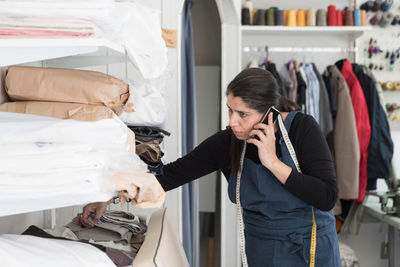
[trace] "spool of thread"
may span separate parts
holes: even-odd
[[[393,4],[393,0],[386,0],[381,4],[380,8],[383,12],[387,12],[392,6]]]
[[[306,17],[305,10],[299,9],[297,12],[297,26],[306,26]]]
[[[309,9],[307,12],[307,26],[316,26],[316,10],[314,9]]]
[[[317,13],[317,17],[316,21],[317,26],[326,26],[327,24],[326,11],[323,9],[318,9]]]
[[[253,23],[253,14],[254,16],[253,9],[253,2],[249,0],[245,1],[242,5],[242,8],[247,8],[249,11],[250,16],[250,20],[249,24],[254,24]],[[244,24],[247,25],[248,25],[248,24]]]
[[[343,22],[344,18],[343,17],[343,12],[344,14],[343,10],[337,10],[336,13],[337,22],[337,26],[343,26]]]
[[[288,26],[287,25],[287,16],[288,18],[287,14],[288,14],[287,10],[284,10],[284,25]]]
[[[391,20],[392,22],[394,16],[389,12],[385,12],[387,13],[384,13],[380,22],[379,21],[379,26],[381,27],[385,27],[391,23]]]
[[[275,9],[273,8],[269,8],[266,13],[267,13],[267,18],[266,25],[273,26],[275,25]]]
[[[363,26],[367,26],[368,20],[367,22],[367,17],[366,10],[361,10],[360,15],[361,13],[361,25]]]
[[[353,13],[354,21],[354,25],[357,26],[361,26],[361,13],[360,9],[355,9]]]
[[[337,21],[336,10],[336,6],[332,5],[329,5],[328,8],[328,26],[337,26]]]
[[[292,9],[290,9],[288,10],[287,21],[287,25],[290,26],[297,26],[297,14],[296,10]]]
[[[367,12],[371,10],[374,5],[374,1],[370,0],[367,1],[360,6],[360,7],[361,10],[365,10]]]
[[[383,2],[383,0],[375,0],[374,3],[373,7],[370,9],[375,12],[379,10]]]
[[[399,91],[400,89],[400,81],[398,80],[399,81],[394,81],[393,84],[393,90]]]
[[[344,25],[347,26],[353,26],[354,24],[353,12],[352,9],[349,8],[345,10],[345,20]]]
[[[248,8],[242,8],[241,21],[242,19],[242,25],[250,25],[250,12]]]
[[[254,24],[255,16],[258,9],[254,8],[253,9],[253,10],[251,18],[252,24]]]
[[[275,20],[276,18],[275,25],[279,26],[283,26],[285,24],[284,19],[284,11],[281,9],[277,9],[275,15]]]
[[[265,10],[263,9],[258,9],[255,15],[254,24],[255,25],[265,25]]]
[[[385,81],[382,85],[382,89],[385,90],[393,90],[393,83],[390,81],[386,82]]]
[[[382,13],[378,12],[370,19],[370,24],[373,25],[378,25],[380,22],[382,18]]]

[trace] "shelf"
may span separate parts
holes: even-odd
[[[2,59],[0,62],[0,67],[44,60],[70,56],[95,52],[101,47],[105,47],[113,50],[119,53],[125,54],[125,48],[108,40],[100,38],[59,38],[55,39],[45,38],[0,38],[0,58]]]
[[[285,35],[302,36],[313,36],[317,35],[319,36],[323,35],[327,36],[332,35],[338,36],[339,35],[351,35],[355,38],[360,37],[364,32],[372,29],[372,26],[314,26],[300,27],[278,26],[241,26],[241,30],[243,35],[258,35],[262,34]]]

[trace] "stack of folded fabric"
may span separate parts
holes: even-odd
[[[262,8],[258,9],[253,8],[251,1],[246,1],[242,6],[242,25],[257,25],[280,26],[289,26],[293,27],[298,26],[304,27],[305,26],[367,26],[367,19],[365,10],[356,9],[352,10],[351,8],[347,7],[342,10],[337,10],[336,6],[330,5],[327,10],[323,9],[307,9],[309,10],[302,9],[296,10],[294,9],[284,10],[277,7],[271,7],[267,9]]]
[[[8,68],[5,79],[5,88],[9,98],[15,102],[0,104],[0,146],[3,153],[0,157],[3,158],[0,168],[2,174],[1,199],[0,214],[5,215],[12,205],[19,212],[87,203],[93,201],[106,201],[119,191],[120,197],[142,207],[160,207],[166,195],[152,173],[148,173],[147,167],[135,153],[135,135],[118,117],[129,104],[129,84],[110,76],[99,72],[65,69],[52,69],[14,66]],[[25,201],[30,205],[17,204],[10,195]],[[49,201],[55,193],[60,200]],[[24,190],[17,190],[23,185]],[[22,164],[24,169],[17,168]]]
[[[0,36],[9,37],[50,37],[55,38],[60,37],[64,38],[79,37],[96,37],[101,35],[101,30],[92,22],[86,20],[75,18],[65,18],[51,19],[43,17],[20,17],[4,16],[0,16]]]
[[[33,115],[4,112],[0,112],[0,148],[2,152],[0,156],[0,171],[1,175],[0,190],[0,216],[26,212],[109,200],[119,192],[127,199],[132,200],[131,203],[143,208],[153,208],[161,206],[165,197],[165,193],[153,174],[147,173],[147,167],[137,155],[128,151],[128,142],[127,127],[121,121],[113,119],[106,119],[94,122],[85,122],[73,120],[64,120]]]

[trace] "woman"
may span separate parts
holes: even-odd
[[[228,129],[218,132],[203,142],[189,154],[163,167],[163,174],[157,177],[161,185],[167,191],[217,170],[221,170],[229,181],[228,193],[232,202],[236,202],[236,191],[237,173],[241,170],[240,183],[240,202],[243,209],[245,248],[248,263],[250,267],[269,266],[310,266],[311,236],[314,222],[316,226],[316,242],[315,257],[311,257],[315,262],[315,266],[341,266],[334,217],[331,211],[337,199],[337,187],[333,164],[327,144],[318,124],[312,117],[293,110],[296,105],[279,95],[277,82],[270,72],[255,68],[250,68],[240,72],[228,86],[226,94],[230,120]],[[290,140],[283,140],[282,129],[277,121],[273,122],[272,113],[268,115],[268,124],[259,123],[265,113],[272,106],[276,107],[281,113]],[[106,203],[95,203],[85,206],[82,221],[89,226],[94,226],[86,219],[93,212],[97,221],[105,209]],[[298,161],[301,173],[296,167],[293,159],[290,155],[287,142],[292,144]],[[247,142],[244,159],[240,160],[241,153],[245,148]]]

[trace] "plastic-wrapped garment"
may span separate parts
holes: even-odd
[[[31,115],[0,112],[0,188],[0,216],[53,208],[108,200],[119,191],[126,192],[135,204],[142,205],[152,208],[161,206],[165,198],[165,193],[155,177],[147,172],[147,166],[133,153],[127,151],[127,128],[121,121],[110,119],[94,122],[83,122],[71,120],[63,120]]]
[[[155,88],[149,84],[135,85],[130,84],[130,95],[123,112],[119,116],[121,120],[130,125],[141,126],[162,126],[165,121],[167,113],[167,107],[164,96]]]
[[[114,263],[111,260],[104,252],[91,245],[78,242],[44,238],[27,235],[13,235],[8,234],[0,236],[0,247],[1,267],[35,267],[39,266],[44,267],[68,267],[72,266],[89,267],[115,267]]]
[[[41,116],[4,112],[0,112],[0,143],[41,143],[39,142],[67,144],[77,143],[95,146],[96,147],[108,147],[119,148],[123,151],[128,151],[129,147],[128,141],[127,128],[123,122],[117,119],[108,119],[92,122],[87,122],[71,120],[63,120]]]
[[[161,15],[159,11],[149,8],[128,0],[115,2],[113,1],[53,1],[15,1],[10,0],[8,1],[0,1],[0,15],[13,16],[19,16],[40,17],[48,19],[51,18],[71,18],[87,19],[95,23],[103,32],[104,38],[108,39],[125,47],[128,56],[143,78],[148,79],[160,77],[164,72],[168,64],[167,49],[165,42],[162,38],[161,25]],[[52,25],[50,20],[47,25]]]

